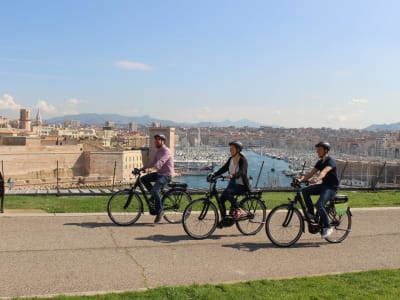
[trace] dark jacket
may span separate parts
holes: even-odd
[[[247,176],[248,163],[247,159],[244,155],[240,153],[240,158],[238,163],[239,165],[239,169],[234,175],[234,179],[242,178],[245,187],[247,191],[250,191],[250,187],[249,180]],[[224,165],[218,170],[213,175],[218,176],[226,172],[228,172],[230,163],[230,162],[232,158],[231,156]]]

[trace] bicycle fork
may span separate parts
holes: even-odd
[[[134,193],[130,193],[128,198],[124,206],[123,207],[124,210],[126,210],[129,206],[132,200],[133,194]]]
[[[294,209],[296,208],[290,207],[290,209],[288,211],[282,224],[282,227],[288,227],[291,222],[294,212]]]
[[[204,203],[204,204],[198,218],[200,220],[206,219],[205,218],[208,212],[209,206],[210,208],[210,204],[211,203],[208,202]]]

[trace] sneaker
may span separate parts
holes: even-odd
[[[154,223],[160,223],[162,218],[164,214],[165,213],[161,212],[157,214],[155,218]]]
[[[242,215],[242,210],[240,209],[236,209],[234,213],[234,219],[236,219],[236,220],[240,218]]]
[[[323,228],[321,236],[323,237],[321,238],[325,238],[324,239],[328,237],[333,233],[333,229],[331,228]]]

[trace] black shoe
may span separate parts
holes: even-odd
[[[160,223],[162,218],[164,214],[165,213],[161,212],[157,214],[155,218],[154,223]]]
[[[311,222],[315,222],[315,215],[308,212],[307,211],[307,216],[310,220]]]

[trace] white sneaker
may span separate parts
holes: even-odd
[[[333,233],[333,229],[331,228],[323,228],[322,233],[322,238],[324,238],[324,239],[328,237]]]

